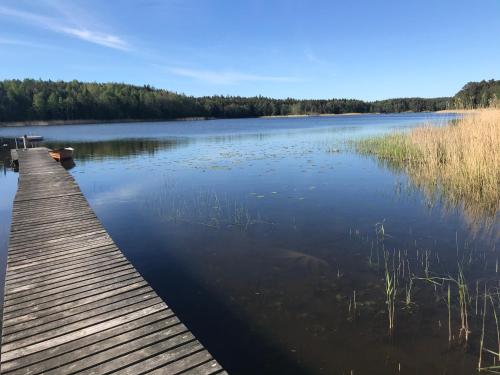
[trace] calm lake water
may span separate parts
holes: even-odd
[[[64,145],[76,148],[75,167],[70,170],[106,229],[134,265],[226,369],[235,374],[473,374],[477,368],[479,331],[482,300],[477,297],[485,279],[496,282],[498,269],[496,230],[464,216],[459,207],[448,207],[439,199],[432,199],[413,187],[404,173],[389,170],[374,159],[354,153],[350,140],[412,127],[424,123],[444,124],[452,115],[418,114],[293,118],[224,120],[15,128],[0,128],[0,138],[28,134],[44,135],[48,146]],[[11,205],[17,184],[17,174],[4,167],[0,176],[0,232],[1,266],[4,273]],[[462,265],[469,287],[470,344],[463,344],[457,285],[452,281],[431,281],[446,277],[457,279],[457,264]],[[396,275],[398,284],[395,300],[395,327],[389,336],[388,319],[387,275]],[[486,344],[495,349],[494,335],[487,335]],[[449,284],[452,303],[448,311],[446,295]]]

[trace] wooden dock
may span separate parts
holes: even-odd
[[[46,147],[18,151],[19,183],[14,203],[6,275],[1,354],[1,374],[145,374],[227,374],[219,364],[158,296],[124,256],[107,233],[90,207],[72,176],[49,156]]]

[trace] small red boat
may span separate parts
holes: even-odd
[[[73,155],[74,149],[70,147],[64,147],[66,148],[62,148],[53,150],[49,150],[49,154],[53,159],[57,161],[68,160],[73,158]]]

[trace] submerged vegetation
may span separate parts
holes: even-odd
[[[163,220],[171,222],[179,222],[185,224],[202,226],[218,230],[235,228],[242,232],[246,232],[250,227],[259,224],[271,224],[262,220],[258,214],[251,213],[246,204],[234,199],[229,198],[227,195],[219,196],[216,192],[208,191],[201,191],[193,192],[190,199],[186,199],[175,193],[175,185],[172,181],[166,180],[160,189],[154,193],[154,201],[146,200],[146,206],[150,212],[158,216]]]
[[[416,128],[406,133],[397,133],[360,140],[355,145],[358,152],[365,154],[374,155],[391,168],[407,172],[412,182],[418,187],[424,190],[430,200],[443,197],[445,203],[454,206],[462,206],[470,218],[486,217],[494,220],[500,207],[500,110],[492,109],[484,109],[464,116],[443,126],[427,126]]]
[[[252,229],[258,224],[265,224],[269,228],[279,228],[287,223],[279,222],[271,223],[263,220],[241,200],[218,195],[214,192],[201,190],[189,195],[191,199],[185,200],[176,194],[175,183],[166,179],[161,188],[145,200],[147,211],[162,221],[169,223],[203,227],[223,238],[232,233],[250,242],[250,248],[239,242],[248,257],[244,263],[261,259],[272,268],[272,273],[267,276],[254,294],[270,304],[261,314],[272,314],[277,309],[285,315],[292,316],[293,306],[300,306],[297,320],[312,315],[302,304],[305,299],[318,308],[319,317],[311,323],[320,337],[329,337],[329,332],[357,345],[362,345],[367,336],[380,343],[380,349],[374,349],[378,354],[400,350],[402,342],[419,342],[432,336],[437,353],[443,353],[459,362],[463,356],[468,369],[474,368],[480,372],[493,373],[500,371],[500,333],[498,325],[500,310],[500,298],[498,278],[498,255],[495,249],[479,249],[467,241],[456,241],[456,252],[417,245],[417,241],[408,241],[405,247],[391,235],[391,226],[384,220],[374,223],[372,231],[365,234],[360,230],[349,230],[349,241],[360,242],[345,257],[340,256],[337,248],[325,252],[298,248],[274,247],[260,247]],[[290,277],[289,281],[305,293],[289,296],[277,287],[283,277]],[[249,298],[244,302],[262,307],[263,301]],[[398,363],[406,368],[411,365],[411,360]],[[442,362],[443,369],[450,365]],[[320,320],[325,313],[326,322]],[[272,287],[266,286],[272,280]]]

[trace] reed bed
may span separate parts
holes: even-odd
[[[445,198],[445,202],[454,206],[461,205],[470,217],[487,217],[494,220],[500,205],[500,109],[486,109],[467,113],[461,118],[454,120],[443,126],[425,125],[404,133],[397,133],[360,140],[355,145],[358,152],[376,156],[390,167],[406,171],[414,184],[423,189],[429,197],[441,196]]]

